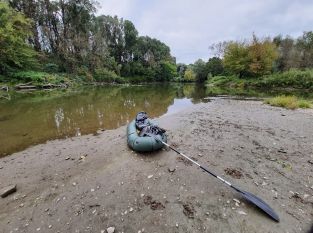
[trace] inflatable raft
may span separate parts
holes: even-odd
[[[163,144],[158,140],[161,140],[164,142],[167,142],[167,138],[165,133],[151,136],[140,136],[139,133],[141,133],[137,130],[136,125],[136,121],[134,120],[128,124],[127,131],[127,140],[129,147],[138,152],[149,152],[158,150],[162,148]],[[156,124],[150,120],[148,120],[149,125],[155,125],[156,127]],[[160,139],[156,140],[155,138]]]

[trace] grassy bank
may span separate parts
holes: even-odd
[[[308,101],[303,99],[300,99],[295,96],[288,96],[283,95],[268,99],[264,101],[266,104],[270,104],[272,106],[283,107],[288,109],[307,108],[311,108],[312,104]]]
[[[140,76],[126,77],[122,77],[111,71],[107,70],[101,70],[101,72],[99,71],[94,74],[86,73],[69,74],[65,73],[52,73],[36,71],[25,71],[17,72],[10,74],[6,76],[0,76],[0,86],[6,86],[13,87],[18,84],[23,84],[28,83],[39,88],[46,84],[50,84],[57,85],[64,84],[68,86],[72,86],[94,84],[104,84],[111,83],[124,84],[128,84],[149,83],[158,81],[150,77]]]
[[[206,82],[212,86],[226,87],[239,88],[248,88],[248,87],[269,89],[280,88],[285,88],[302,89],[313,90],[313,70],[306,70],[302,71],[298,70],[291,70],[286,72],[276,73],[257,78],[239,78],[236,76],[217,76],[213,77]]]

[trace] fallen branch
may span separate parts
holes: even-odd
[[[7,92],[9,91],[9,87],[7,86],[2,86],[1,88],[0,86],[0,90],[3,90]]]

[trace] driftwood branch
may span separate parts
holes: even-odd
[[[0,90],[3,90],[7,92],[9,91],[9,87],[7,86],[2,86],[1,88],[0,86]]]
[[[10,94],[7,94],[7,96],[3,95],[0,96],[0,98],[3,98],[7,100],[11,100],[11,98]]]
[[[24,90],[41,89],[46,89],[63,88],[68,88],[68,85],[66,84],[52,84],[50,83],[38,85],[32,85],[31,81],[30,83],[20,84],[17,85],[16,84],[15,89]]]

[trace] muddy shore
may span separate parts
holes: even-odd
[[[160,125],[168,130],[168,140],[170,144],[208,167],[216,173],[245,190],[255,194],[267,202],[280,216],[280,223],[274,222],[227,187],[177,156],[174,152],[164,149],[158,152],[141,154],[131,151],[126,145],[126,126],[113,130],[104,131],[97,134],[52,141],[39,145],[0,159],[0,189],[11,184],[17,184],[17,192],[5,198],[0,198],[0,232],[99,232],[106,232],[108,227],[114,227],[116,232],[134,233],[151,232],[263,232],[308,232],[313,220],[313,110],[289,110],[268,106],[259,101],[244,101],[216,98],[210,102],[199,104],[180,112],[157,119]]]

